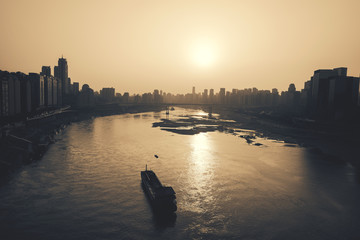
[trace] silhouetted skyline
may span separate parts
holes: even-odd
[[[19,72],[0,71],[0,117],[9,117],[10,121],[17,118],[30,116],[37,112],[69,105],[80,108],[92,108],[99,105],[112,103],[156,105],[161,104],[216,104],[238,107],[276,107],[281,106],[287,112],[300,116],[309,117],[318,121],[327,121],[350,120],[359,115],[360,99],[360,78],[348,76],[346,67],[340,67],[332,69],[317,69],[309,80],[304,82],[304,87],[297,91],[294,83],[290,83],[287,91],[280,91],[276,88],[269,90],[263,90],[256,87],[243,89],[233,88],[229,90],[223,87],[217,92],[212,89],[205,89],[201,92],[196,92],[196,86],[192,87],[191,93],[183,94],[166,92],[162,90],[155,89],[151,92],[141,94],[135,93],[131,95],[127,92],[116,91],[114,87],[104,87],[99,92],[94,90],[86,83],[82,84],[81,92],[77,81],[72,84],[68,72],[67,60],[62,56],[58,61],[58,66],[54,66],[54,76],[51,76],[51,66],[42,66],[40,73],[29,73],[29,75]]]

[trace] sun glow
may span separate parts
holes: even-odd
[[[213,66],[216,61],[216,50],[214,46],[214,45],[209,42],[205,41],[201,41],[203,42],[198,42],[194,44],[191,51],[193,63],[200,67],[209,67]]]

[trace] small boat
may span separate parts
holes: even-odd
[[[176,194],[172,187],[163,186],[160,181],[152,170],[147,170],[147,165],[145,171],[141,171],[141,178],[144,190],[148,196],[150,201],[154,208],[158,210],[166,211],[170,212],[174,212],[177,210],[176,199]]]

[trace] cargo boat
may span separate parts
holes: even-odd
[[[146,171],[141,171],[141,178],[144,190],[148,196],[151,203],[156,210],[175,212],[177,209],[175,192],[172,187],[164,186],[162,185],[160,181],[152,170],[147,170],[147,166],[145,170]]]

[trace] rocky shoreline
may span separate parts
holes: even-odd
[[[337,123],[318,123],[312,122],[306,125],[300,125],[296,122],[285,119],[270,118],[265,115],[252,112],[239,111],[219,107],[213,110],[214,113],[218,113],[221,118],[234,120],[244,129],[255,130],[259,136],[284,142],[290,146],[297,146],[304,147],[310,154],[314,154],[325,161],[337,164],[350,164],[357,169],[360,169],[360,164],[358,142],[358,137],[360,134],[360,127],[355,124]]]
[[[312,154],[328,163],[344,165],[349,164],[355,168],[360,170],[360,165],[357,135],[360,136],[360,129],[355,125],[347,125],[336,123],[318,123],[309,121],[302,125],[287,118],[271,118],[266,115],[257,113],[252,109],[251,111],[241,110],[219,106],[213,106],[212,112],[219,116],[217,118],[205,116],[199,119],[191,116],[184,116],[178,119],[160,119],[163,121],[153,123],[153,127],[158,127],[162,130],[185,135],[193,135],[201,132],[218,131],[229,133],[244,139],[248,144],[256,146],[263,146],[256,138],[265,138],[283,142],[285,147],[304,147],[309,154]],[[208,109],[200,107],[194,107],[207,112]]]

